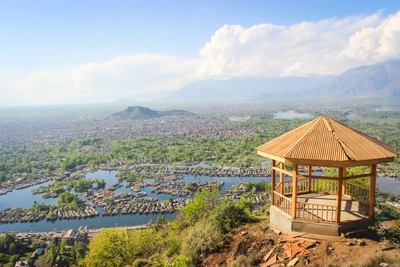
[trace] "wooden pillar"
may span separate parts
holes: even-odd
[[[272,190],[271,191],[271,197],[272,205],[274,205],[275,201],[275,194],[274,196],[276,181],[276,173],[275,169],[272,168],[272,172],[271,174],[272,178],[271,183]],[[276,161],[274,160],[272,160],[272,167],[275,167]]]
[[[284,181],[284,174],[281,170],[280,173],[280,183],[282,183],[283,185]],[[284,163],[282,162],[280,162],[280,169],[284,170]]]
[[[343,179],[342,184],[342,195],[345,195],[346,193],[346,181],[347,180]],[[343,177],[346,177],[346,167],[344,167],[343,170]]]
[[[292,202],[291,215],[292,219],[295,219],[296,217],[297,196],[298,186],[298,166],[297,164],[293,164],[292,179]]]
[[[376,164],[372,165],[371,165],[370,169],[371,175],[370,179],[369,196],[369,217],[373,218],[374,216],[375,195],[376,183]]]
[[[280,178],[281,188],[281,192],[278,192],[283,195],[284,195],[285,190],[284,177],[285,176],[283,172],[281,170],[280,172]],[[282,162],[280,162],[280,169],[284,170],[284,163]]]
[[[311,193],[312,186],[311,182],[312,184],[312,177],[311,179],[312,173],[312,166],[310,165],[308,165],[308,176],[309,174],[308,183],[308,193]]]
[[[343,181],[344,173],[344,169],[345,168],[342,167],[338,168],[338,190],[337,194],[336,211],[336,223],[339,224],[340,224],[341,210],[341,205],[342,197],[343,191],[342,193],[343,187]]]

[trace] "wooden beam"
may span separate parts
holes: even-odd
[[[284,172],[282,171],[286,171],[284,169],[284,163],[282,162],[280,162],[280,167],[281,167],[279,172],[280,174],[280,182],[282,185],[282,190],[281,194],[283,194],[284,190],[283,188],[284,186]]]
[[[284,161],[285,163],[289,163],[301,165],[324,166],[327,167],[346,167],[365,166],[369,166],[373,164],[378,164],[382,163],[393,162],[394,161],[394,157],[386,157],[388,158],[375,159],[358,161],[354,160],[350,161],[337,161],[321,160],[317,160],[299,159],[285,158]]]
[[[272,169],[280,172],[281,173],[285,174],[289,176],[292,176],[292,172],[287,171],[287,170],[276,167],[273,167]]]
[[[343,185],[344,169],[345,168],[341,167],[338,170],[339,177],[338,178],[338,189],[336,207],[336,223],[339,224],[340,224],[341,214],[341,210],[342,192]]]
[[[309,178],[314,179],[331,180],[338,180],[338,177],[323,176],[319,176],[307,175],[298,174],[298,178],[308,179]],[[369,177],[373,174],[364,174],[360,175],[356,175],[347,177],[345,176],[344,175],[343,180],[347,180],[364,177]],[[291,173],[286,171],[285,174],[290,175],[291,175]],[[275,169],[278,170],[279,172],[279,169]],[[344,166],[343,168],[345,168]]]
[[[372,165],[371,166],[371,175],[370,179],[369,198],[369,217],[373,218],[374,216],[375,195],[376,183],[376,164]]]
[[[308,179],[308,178],[313,179],[331,180],[336,180],[339,178],[337,177],[321,176],[313,176],[298,174],[298,176],[299,178]]]
[[[350,176],[345,177],[346,180],[360,178],[365,177],[369,177],[373,174],[371,173],[365,173],[367,174],[362,174]]]
[[[280,162],[276,160],[273,160],[271,161],[276,163],[271,165],[273,166],[271,167],[279,167],[280,166]]]
[[[280,162],[285,162],[285,158],[284,158],[274,155],[264,152],[257,150],[257,154],[262,156],[268,158],[276,160]]]
[[[296,218],[296,212],[297,200],[298,182],[297,173],[298,175],[298,165],[294,164],[293,163],[292,180],[293,178],[292,189],[292,199],[291,216],[293,220]]]

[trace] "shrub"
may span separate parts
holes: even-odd
[[[202,258],[206,256],[218,248],[223,241],[223,237],[221,233],[215,226],[215,225],[208,221],[203,221],[198,223],[193,227],[189,228],[187,233],[182,242],[182,247],[181,251],[183,255],[192,258],[193,261],[197,261]]]
[[[137,259],[133,262],[132,266],[135,267],[139,267],[148,266],[151,262],[149,260],[140,258],[141,259]]]
[[[213,223],[220,232],[224,234],[227,233],[249,221],[249,216],[245,211],[243,207],[239,207],[232,202],[226,202],[215,209],[211,215],[210,218]]]
[[[234,261],[227,265],[229,267],[235,267],[250,266],[254,266],[259,265],[256,263],[259,263],[259,260],[254,257],[254,255],[251,256],[239,255]]]
[[[160,267],[185,267],[192,266],[191,261],[192,260],[188,257],[180,256],[181,255],[176,255],[171,258],[162,260],[155,266]]]

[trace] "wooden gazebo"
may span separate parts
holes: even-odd
[[[376,164],[394,161],[395,151],[387,145],[342,124],[326,116],[322,116],[264,144],[257,148],[258,155],[272,159],[272,204],[270,210],[270,223],[284,231],[304,231],[321,234],[338,235],[342,232],[372,224],[374,220],[374,209],[376,178]],[[312,175],[314,167],[330,167],[337,168],[337,177],[331,177],[320,175]],[[370,172],[346,177],[346,167],[368,166]],[[364,177],[369,178],[369,187],[365,187],[351,180]]]

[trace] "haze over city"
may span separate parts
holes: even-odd
[[[392,1],[184,1],[1,1],[0,9],[0,106],[41,105],[108,102],[123,98],[139,99],[143,94],[168,90],[177,90],[194,81],[208,79],[226,79],[234,77],[266,77],[320,75],[338,75],[350,68],[371,64],[400,57],[398,46],[400,39],[400,2]]]

